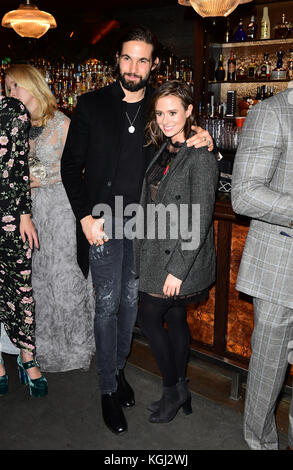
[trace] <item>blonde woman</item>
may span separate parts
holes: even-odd
[[[93,323],[94,302],[91,280],[85,280],[76,262],[76,245],[75,220],[60,177],[60,161],[68,130],[70,119],[58,110],[56,101],[40,71],[29,65],[20,64],[11,66],[7,71],[5,83],[7,94],[20,100],[29,110],[31,119],[29,163],[32,192],[32,208],[33,220],[38,232],[40,248],[33,253],[32,268],[32,283],[36,309],[36,344],[37,358],[43,370],[51,372],[57,372],[83,368],[88,370],[94,352]]]

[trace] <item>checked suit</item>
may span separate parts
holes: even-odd
[[[246,118],[235,160],[232,179],[232,205],[235,212],[250,217],[251,222],[242,257],[236,285],[237,289],[253,297],[255,322],[252,338],[252,353],[249,366],[244,417],[244,436],[251,449],[278,449],[278,439],[274,413],[277,398],[283,385],[288,365],[288,344],[293,338],[293,88],[287,90],[254,106]],[[293,447],[293,405],[291,401],[289,424],[289,445]]]

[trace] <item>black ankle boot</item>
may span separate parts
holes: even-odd
[[[179,398],[182,400],[186,399],[185,400],[182,406],[183,412],[187,415],[192,413],[191,400],[191,394],[188,388],[187,384],[189,380],[186,378],[179,378],[177,383],[176,386],[179,394]],[[147,409],[153,413],[158,411],[161,403],[164,397],[165,389],[165,387],[163,387],[163,393],[161,399],[153,402],[148,405]]]
[[[164,387],[164,393],[160,402],[159,409],[155,412],[150,415],[149,421],[153,423],[166,423],[174,419],[179,409],[187,399],[187,394],[181,396],[180,398],[177,385],[170,387]]]
[[[126,407],[131,407],[135,405],[135,401],[134,392],[132,388],[126,380],[124,374],[124,372],[121,368],[116,376],[117,382],[117,392],[118,396],[121,406]]]
[[[102,394],[101,398],[102,412],[103,418],[106,425],[112,432],[116,434],[120,434],[127,431],[127,423],[121,407],[121,405],[116,391],[108,394]]]
[[[188,379],[184,378],[179,378],[178,382],[176,385],[179,395],[180,400],[185,400],[182,406],[183,412],[187,415],[191,414],[192,412],[191,399],[191,394],[189,390],[188,389],[187,382],[188,384]]]

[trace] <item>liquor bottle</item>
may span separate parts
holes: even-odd
[[[269,98],[270,97],[274,96],[274,88],[272,85],[270,88]]]
[[[291,80],[293,80],[293,49],[290,49],[290,58],[288,62],[288,78]]]
[[[247,38],[250,40],[255,40],[256,38],[257,30],[257,26],[255,23],[255,17],[253,14],[251,17],[250,23],[248,24],[247,31]]]
[[[166,68],[167,68],[167,80],[173,80],[175,78],[174,61],[173,54],[170,54]]]
[[[283,68],[283,60],[284,52],[282,51],[278,51],[277,54],[277,63],[276,68],[272,71],[271,78],[273,80],[285,80],[287,77],[287,70],[284,66]]]
[[[180,63],[178,58],[176,58],[175,63],[175,79],[178,80],[179,80],[180,76]]]
[[[230,23],[228,19],[226,24],[225,39],[225,43],[229,43],[230,41]]]
[[[274,29],[274,37],[277,39],[285,39],[290,35],[292,27],[292,25],[286,21],[286,17],[285,13],[283,13],[281,23],[275,26]]]
[[[261,22],[261,39],[269,39],[270,37],[270,21],[268,13],[268,7],[264,7],[263,10],[263,16]]]
[[[235,81],[236,77],[236,56],[234,56],[234,51],[231,51],[229,60],[228,61],[228,68],[227,81]]]
[[[271,74],[270,65],[268,59],[269,55],[268,53],[264,53],[264,58],[263,62],[260,66],[260,70],[258,78],[263,79],[270,79]]]
[[[260,101],[261,99],[261,88],[259,87],[257,87],[257,91],[256,95],[255,100]]]
[[[236,71],[236,79],[239,80],[246,80],[247,78],[247,67],[245,65],[245,60],[243,57],[240,61],[240,64]]]
[[[225,70],[223,64],[223,56],[221,53],[220,55],[217,68],[215,71],[215,77],[216,81],[224,81],[225,79]]]
[[[247,40],[247,36],[243,28],[243,22],[241,18],[240,20],[237,29],[233,37],[233,41],[238,42],[245,41]]]
[[[250,62],[250,64],[248,66],[248,77],[252,79],[255,78],[257,67],[255,56],[252,56]]]
[[[267,85],[263,85],[261,88],[261,100],[266,100],[264,99],[268,98],[268,90]]]

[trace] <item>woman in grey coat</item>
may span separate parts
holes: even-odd
[[[145,176],[140,203],[142,217],[138,218],[135,251],[136,272],[139,277],[140,303],[138,322],[148,340],[161,372],[163,380],[163,394],[160,400],[151,404],[148,409],[152,412],[149,421],[155,423],[172,421],[181,405],[186,414],[191,413],[191,396],[188,390],[185,376],[190,340],[185,305],[190,302],[197,303],[208,298],[208,289],[215,279],[215,253],[213,227],[213,214],[218,175],[217,163],[214,155],[204,148],[187,147],[185,141],[189,137],[191,126],[194,122],[193,111],[193,100],[189,87],[181,81],[168,81],[156,90],[151,101],[146,133],[148,141],[160,148],[148,168]],[[165,322],[168,328],[163,327]]]

